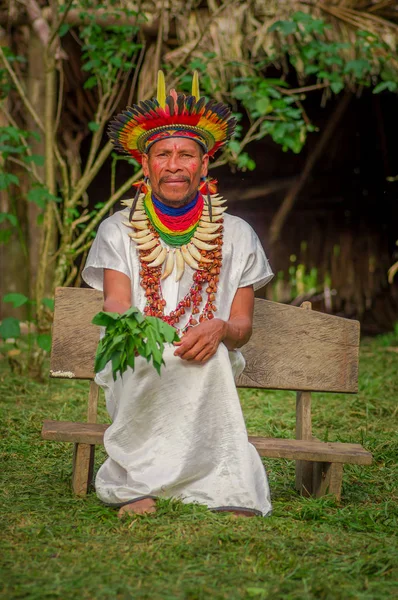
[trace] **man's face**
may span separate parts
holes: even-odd
[[[152,190],[156,198],[168,205],[178,207],[190,202],[196,195],[200,182],[201,177],[207,175],[208,162],[209,158],[207,154],[202,154],[200,147],[196,142],[190,139],[178,138],[168,138],[154,143],[147,155],[143,155],[142,165],[145,176],[149,178]]]

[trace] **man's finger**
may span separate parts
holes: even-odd
[[[188,349],[180,354],[179,355],[183,360],[187,360],[189,361],[196,360],[196,357],[204,351],[203,345],[198,342],[198,343],[193,346],[193,347]]]

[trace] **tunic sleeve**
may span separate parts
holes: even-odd
[[[253,285],[254,290],[260,289],[272,279],[273,273],[259,239],[255,232],[248,224],[247,226],[248,230],[244,236],[242,236],[243,240],[244,253],[246,260],[243,268],[238,287],[245,287]]]
[[[95,289],[103,291],[103,277],[104,269],[110,269],[118,271],[126,275],[131,279],[131,276],[125,243],[121,228],[118,223],[114,221],[112,216],[101,223],[87,258],[86,264],[82,273],[82,277],[86,283]]]

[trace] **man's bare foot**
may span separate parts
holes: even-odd
[[[156,511],[156,505],[154,499],[150,498],[144,498],[144,499],[133,502],[125,505],[121,507],[118,513],[118,518],[122,518],[125,514],[136,514],[141,515],[155,513]]]

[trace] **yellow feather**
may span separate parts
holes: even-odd
[[[166,104],[166,88],[165,79],[163,71],[159,70],[158,72],[157,91],[157,99],[161,108],[165,108]]]
[[[200,97],[199,82],[199,78],[198,71],[195,70],[193,75],[192,86],[192,96],[194,96],[196,100],[197,101],[198,101]]]

